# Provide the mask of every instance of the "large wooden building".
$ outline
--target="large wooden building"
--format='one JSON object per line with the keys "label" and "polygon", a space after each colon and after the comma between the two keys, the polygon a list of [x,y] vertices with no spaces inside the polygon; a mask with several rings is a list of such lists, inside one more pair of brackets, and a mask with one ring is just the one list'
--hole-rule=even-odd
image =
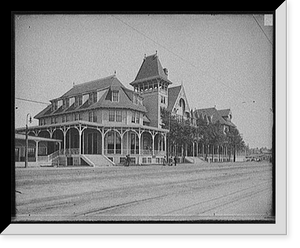
{"label": "large wooden building", "polygon": [[[75,165],[106,166],[124,163],[126,155],[130,155],[131,162],[137,164],[162,164],[165,157],[173,149],[168,147],[167,136],[168,130],[162,128],[161,114],[162,108],[166,109],[173,115],[182,120],[189,119],[191,125],[196,125],[196,118],[200,115],[212,123],[218,121],[226,128],[234,125],[231,121],[232,115],[230,109],[218,110],[212,108],[191,110],[183,85],[171,87],[172,83],[168,78],[168,70],[162,66],[156,53],[149,56],[145,56],[135,78],[130,84],[134,89],[127,89],[115,75],[75,85],[60,97],[50,100],[50,104],[34,117],[39,121],[39,126],[29,126],[28,131],[29,136],[46,138],[48,142],[36,142],[36,147],[30,146],[31,153],[35,154],[36,164],[40,163],[54,165]],[[185,154],[176,154],[180,155],[198,157],[204,154],[203,145],[194,142],[186,145]],[[17,128],[16,133],[24,133],[26,128]],[[49,139],[60,140],[62,143],[49,142]],[[19,151],[24,150],[18,146]]]}
{"label": "large wooden building", "polygon": [[[60,97],[50,100],[50,104],[34,117],[39,120],[39,125],[28,127],[28,134],[32,136],[48,138],[62,141],[60,149],[57,145],[46,149],[48,154],[57,153],[49,163],[61,165],[80,165],[84,164],[92,166],[113,165],[123,163],[126,155],[130,155],[132,163],[141,164],[161,164],[167,152],[167,130],[162,128],[160,114],[161,108],[165,108],[179,115],[189,117],[190,111],[183,86],[169,87],[172,83],[168,78],[168,70],[162,66],[156,54],[145,56],[135,79],[131,83],[133,90],[126,88],[115,75],[75,85]],[[26,128],[17,128],[16,133],[24,133]],[[37,152],[42,150],[36,147]]]}

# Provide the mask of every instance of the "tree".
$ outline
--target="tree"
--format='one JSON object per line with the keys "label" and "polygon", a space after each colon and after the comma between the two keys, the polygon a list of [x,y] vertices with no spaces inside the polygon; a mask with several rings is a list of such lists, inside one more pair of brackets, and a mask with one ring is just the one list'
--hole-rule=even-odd
{"label": "tree", "polygon": [[[209,151],[209,146],[211,146],[213,151],[211,156],[214,156],[214,148],[227,143],[231,151],[233,151],[234,163],[236,159],[236,151],[244,148],[245,144],[241,135],[236,127],[230,127],[228,131],[224,133],[224,126],[218,121],[214,123],[207,121],[209,120],[201,115],[197,117],[196,122],[196,127],[190,124],[189,119],[185,120],[181,118],[180,119],[164,108],[161,108],[161,112],[162,128],[169,129],[169,133],[167,134],[168,140],[168,144],[169,154],[171,145],[177,147],[181,147],[183,151],[183,157],[186,151],[186,145],[191,145],[194,141],[201,142],[205,145],[206,149],[206,159],[208,156]],[[220,157],[220,151],[218,148],[219,155]]]}
{"label": "tree", "polygon": [[233,150],[233,154],[234,158],[233,159],[235,163],[236,157],[236,152],[238,148],[239,150],[245,147],[245,143],[237,128],[235,127],[230,127],[229,130],[226,135],[226,138],[228,142],[229,147]]}

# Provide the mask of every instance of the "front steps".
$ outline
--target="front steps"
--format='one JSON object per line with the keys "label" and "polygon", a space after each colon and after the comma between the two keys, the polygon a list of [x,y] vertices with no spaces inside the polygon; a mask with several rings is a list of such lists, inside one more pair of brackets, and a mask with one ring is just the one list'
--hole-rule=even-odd
{"label": "front steps", "polygon": [[106,157],[102,155],[98,154],[82,154],[81,157],[82,161],[83,160],[89,165],[93,167],[100,167],[113,166],[116,164],[114,163]]}

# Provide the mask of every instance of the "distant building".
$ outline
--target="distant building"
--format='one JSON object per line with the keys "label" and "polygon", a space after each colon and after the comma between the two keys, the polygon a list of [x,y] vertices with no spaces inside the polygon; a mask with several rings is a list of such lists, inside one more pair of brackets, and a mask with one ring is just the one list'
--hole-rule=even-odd
{"label": "distant building", "polygon": [[231,127],[235,127],[235,125],[231,122],[232,118],[232,114],[230,109],[226,109],[218,110],[214,107],[210,107],[212,108],[208,108],[198,109],[194,110],[194,116],[197,118],[201,117],[203,119],[208,123],[215,123],[219,121],[219,122],[223,127],[224,132],[230,128]]}

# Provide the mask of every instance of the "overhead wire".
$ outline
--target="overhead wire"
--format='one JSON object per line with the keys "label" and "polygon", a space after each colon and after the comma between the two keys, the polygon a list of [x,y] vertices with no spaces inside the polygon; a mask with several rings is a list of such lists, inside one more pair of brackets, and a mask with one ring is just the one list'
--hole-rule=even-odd
{"label": "overhead wire", "polygon": [[[190,61],[183,58],[179,55],[158,42],[145,34],[134,27],[130,25],[126,22],[124,21],[120,18],[114,15],[112,15],[113,17],[121,22],[125,25],[127,26],[138,33],[164,49],[178,58],[184,62],[201,71],[202,71],[202,73],[208,77],[216,81],[213,83],[218,83],[223,85],[232,91],[234,91],[240,98],[244,100],[245,98],[248,99],[248,102],[253,103],[254,103],[257,101],[243,94],[216,77],[209,74],[196,65],[191,62]],[[268,113],[270,113],[270,112],[269,108],[268,110],[262,109],[264,111]]]}
{"label": "overhead wire", "polygon": [[269,38],[266,34],[265,32],[261,26],[258,21],[255,17],[256,16],[252,15],[255,21],[259,27],[260,29],[263,33],[266,38],[271,45],[272,45],[272,43]]}
{"label": "overhead wire", "polygon": [[49,103],[39,101],[28,99],[23,98],[15,97],[15,99],[29,102],[41,104],[49,105]]}

